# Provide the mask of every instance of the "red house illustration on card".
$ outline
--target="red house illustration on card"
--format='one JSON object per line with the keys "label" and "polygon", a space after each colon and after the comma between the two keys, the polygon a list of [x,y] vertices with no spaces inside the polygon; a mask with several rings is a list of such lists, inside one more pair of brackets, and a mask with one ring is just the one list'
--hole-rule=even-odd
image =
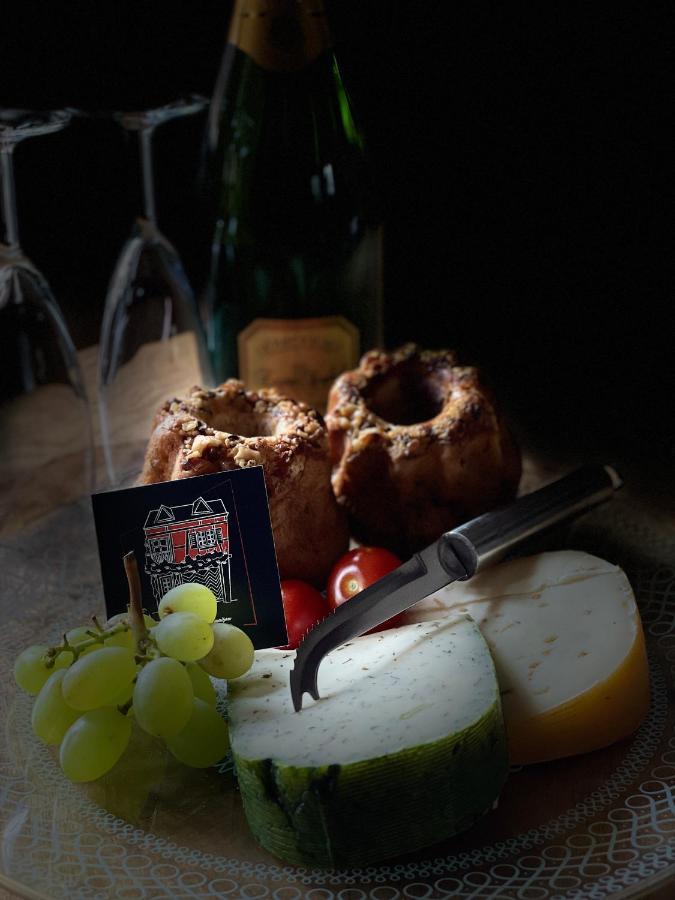
{"label": "red house illustration on card", "polygon": [[144,526],[145,540],[145,572],[150,578],[154,598],[158,603],[167,591],[181,583],[198,582],[208,586],[220,601],[228,602],[232,601],[231,588],[228,518],[229,514],[222,499],[206,500],[200,496],[192,503],[168,507],[163,505],[149,512]]}

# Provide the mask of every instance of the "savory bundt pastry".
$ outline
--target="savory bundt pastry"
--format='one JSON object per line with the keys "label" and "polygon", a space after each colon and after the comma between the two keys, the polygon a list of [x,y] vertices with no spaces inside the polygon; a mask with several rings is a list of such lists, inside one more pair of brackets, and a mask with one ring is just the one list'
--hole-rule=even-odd
{"label": "savory bundt pastry", "polygon": [[155,416],[141,480],[145,484],[228,470],[259,464],[264,468],[275,545],[281,578],[300,578],[322,586],[334,561],[349,546],[346,515],[336,502],[331,489],[331,466],[326,428],[318,413],[306,405],[283,397],[270,388],[250,393],[240,381],[231,379],[214,390],[193,389],[186,398],[167,401]]}
{"label": "savory bundt pastry", "polygon": [[410,343],[393,352],[372,351],[363,355],[358,368],[339,376],[330,391],[326,418],[334,466],[332,482],[337,501],[349,511],[352,534],[362,542],[387,547],[405,557],[436,539],[441,533],[514,497],[521,473],[520,454],[476,368],[458,366],[454,354],[448,351],[423,351]]}

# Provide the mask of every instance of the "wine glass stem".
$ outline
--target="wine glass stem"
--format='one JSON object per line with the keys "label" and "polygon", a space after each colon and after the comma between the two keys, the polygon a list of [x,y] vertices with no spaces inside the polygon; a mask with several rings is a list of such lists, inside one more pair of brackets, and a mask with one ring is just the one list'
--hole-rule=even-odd
{"label": "wine glass stem", "polygon": [[139,135],[143,189],[144,218],[156,225],[156,213],[151,141],[152,143],[153,128],[141,128]]}
{"label": "wine glass stem", "polygon": [[15,195],[15,188],[13,164],[13,146],[2,145],[0,149],[0,156],[2,191],[2,213],[3,227],[2,240],[5,245],[12,246],[18,246],[19,242],[18,233],[18,226]]}

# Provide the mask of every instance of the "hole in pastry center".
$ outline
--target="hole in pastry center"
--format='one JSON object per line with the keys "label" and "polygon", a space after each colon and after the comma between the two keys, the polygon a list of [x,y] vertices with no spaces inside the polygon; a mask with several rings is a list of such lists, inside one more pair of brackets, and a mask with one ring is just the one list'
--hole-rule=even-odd
{"label": "hole in pastry center", "polygon": [[438,415],[443,407],[446,387],[435,375],[404,369],[398,372],[389,373],[371,384],[364,396],[369,409],[384,420],[395,425],[409,425],[427,421]]}
{"label": "hole in pastry center", "polygon": [[276,431],[275,423],[266,417],[262,417],[242,411],[233,410],[223,414],[216,414],[209,423],[211,427],[217,430],[243,437],[262,437],[275,435]]}

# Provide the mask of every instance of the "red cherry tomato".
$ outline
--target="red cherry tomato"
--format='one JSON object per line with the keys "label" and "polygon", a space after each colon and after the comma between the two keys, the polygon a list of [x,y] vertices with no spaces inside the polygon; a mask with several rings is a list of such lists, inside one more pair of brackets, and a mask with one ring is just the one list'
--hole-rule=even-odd
{"label": "red cherry tomato", "polygon": [[283,649],[296,649],[300,640],[308,630],[329,613],[329,607],[321,593],[309,584],[300,580],[290,579],[281,581],[282,598],[289,643]]}
{"label": "red cherry tomato", "polygon": [[[401,565],[401,560],[391,552],[383,548],[363,546],[347,552],[335,564],[329,577],[327,588],[327,598],[330,609],[334,609],[394,569]],[[402,623],[404,615],[395,616],[373,629],[370,633],[394,627]]]}

